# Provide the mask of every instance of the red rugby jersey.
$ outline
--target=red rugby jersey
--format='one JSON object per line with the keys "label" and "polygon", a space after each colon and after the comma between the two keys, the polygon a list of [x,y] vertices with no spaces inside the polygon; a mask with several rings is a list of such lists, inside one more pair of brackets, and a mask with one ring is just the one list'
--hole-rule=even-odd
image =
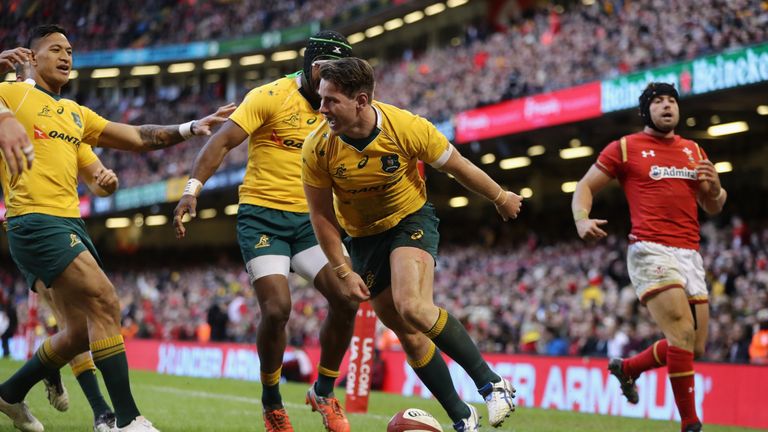
{"label": "red rugby jersey", "polygon": [[700,241],[697,202],[698,182],[695,169],[698,161],[707,158],[705,152],[694,142],[676,135],[672,138],[658,138],[643,132],[639,132],[610,143],[600,154],[595,166],[611,177],[617,178],[625,193],[629,206],[632,226],[631,241],[648,241],[674,247],[698,250]]}

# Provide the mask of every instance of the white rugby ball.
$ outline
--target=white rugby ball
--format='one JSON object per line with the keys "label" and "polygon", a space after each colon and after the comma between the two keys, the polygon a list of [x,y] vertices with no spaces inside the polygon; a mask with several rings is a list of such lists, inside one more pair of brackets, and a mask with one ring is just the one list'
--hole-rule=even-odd
{"label": "white rugby ball", "polygon": [[437,419],[427,412],[423,410],[414,408],[408,408],[397,413],[391,418],[387,426],[387,432],[442,432],[443,430]]}

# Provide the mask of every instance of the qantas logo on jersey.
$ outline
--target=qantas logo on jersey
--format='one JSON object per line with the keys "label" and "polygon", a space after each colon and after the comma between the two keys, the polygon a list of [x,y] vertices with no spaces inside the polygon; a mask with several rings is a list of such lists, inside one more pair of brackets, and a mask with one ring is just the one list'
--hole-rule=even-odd
{"label": "qantas logo on jersey", "polygon": [[272,135],[271,133],[271,138],[276,144],[298,149],[301,149],[303,145],[303,141],[301,141],[290,139],[283,139],[277,135],[276,131],[273,130]]}
{"label": "qantas logo on jersey", "polygon": [[348,193],[353,194],[361,193],[366,192],[379,192],[388,190],[395,186],[404,176],[399,176],[396,180],[384,184],[366,187],[358,189],[352,189],[347,191]]}
{"label": "qantas logo on jersey", "polygon": [[79,148],[81,141],[79,138],[72,136],[62,132],[54,131],[56,130],[51,131],[46,134],[43,130],[36,125],[33,126],[35,140],[36,139],[58,139],[73,144]]}
{"label": "qantas logo on jersey", "polygon": [[33,126],[34,132],[34,138],[39,140],[46,139],[50,139],[50,137],[37,126],[35,125]]}
{"label": "qantas logo on jersey", "polygon": [[666,178],[674,178],[692,180],[696,180],[696,170],[687,168],[666,167],[654,165],[650,167],[649,177],[654,180],[660,180]]}

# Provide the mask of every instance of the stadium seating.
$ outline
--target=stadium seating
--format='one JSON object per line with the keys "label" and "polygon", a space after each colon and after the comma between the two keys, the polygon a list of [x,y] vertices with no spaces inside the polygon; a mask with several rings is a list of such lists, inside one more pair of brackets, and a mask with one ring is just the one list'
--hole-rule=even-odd
{"label": "stadium seating", "polygon": [[[442,249],[436,276],[435,301],[456,315],[466,326],[483,351],[492,352],[590,356],[627,355],[644,348],[660,336],[645,308],[640,306],[629,283],[624,255],[625,242],[611,236],[606,242],[588,248],[576,240],[546,246],[531,244],[513,247],[447,246]],[[125,337],[185,340],[222,340],[254,343],[259,310],[241,263],[237,260],[211,257],[215,262],[186,266],[170,261],[107,272],[121,296]],[[747,345],[757,328],[756,311],[768,308],[768,228],[751,232],[737,222],[723,229],[705,224],[702,252],[711,290],[711,312],[710,333],[705,361],[748,362]],[[325,299],[299,276],[291,275],[293,309],[288,328],[290,344],[297,346],[315,346],[319,343],[317,330],[327,314]],[[20,305],[20,323],[25,321],[26,313],[23,301],[26,289],[21,278],[3,268],[0,277],[3,286],[14,286]],[[43,313],[43,322],[54,323]]]}

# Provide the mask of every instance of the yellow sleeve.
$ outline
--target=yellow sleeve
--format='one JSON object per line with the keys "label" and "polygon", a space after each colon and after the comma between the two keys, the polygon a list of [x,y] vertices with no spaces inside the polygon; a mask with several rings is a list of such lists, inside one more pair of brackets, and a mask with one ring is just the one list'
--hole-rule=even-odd
{"label": "yellow sleeve", "polygon": [[2,82],[0,85],[0,105],[1,105],[9,109],[13,112],[16,109],[14,104],[11,103],[11,99],[13,99],[13,87],[11,82]]}
{"label": "yellow sleeve", "polygon": [[302,181],[306,184],[318,188],[330,188],[332,185],[332,179],[328,170],[321,167],[327,165],[327,157],[329,156],[323,145],[327,141],[320,139],[325,133],[324,129],[325,121],[316,130],[309,134],[302,147]]}
{"label": "yellow sleeve", "polygon": [[94,152],[90,144],[83,143],[82,142],[78,149],[77,156],[78,164],[78,168],[82,168],[92,164],[98,160],[98,156]]}
{"label": "yellow sleeve", "polygon": [[431,165],[433,165],[451,151],[451,145],[447,138],[437,130],[435,126],[424,118],[416,117],[411,128],[409,128],[409,135],[406,141],[413,148],[407,149],[414,154],[421,160]]}
{"label": "yellow sleeve", "polygon": [[99,115],[90,109],[80,105],[83,125],[83,136],[82,141],[91,145],[97,145],[100,136],[109,121]]}
{"label": "yellow sleeve", "polygon": [[269,88],[273,84],[269,84],[253,89],[248,93],[243,101],[230,116],[230,120],[234,121],[238,125],[249,135],[261,127],[269,118],[276,104],[281,101],[280,92]]}

